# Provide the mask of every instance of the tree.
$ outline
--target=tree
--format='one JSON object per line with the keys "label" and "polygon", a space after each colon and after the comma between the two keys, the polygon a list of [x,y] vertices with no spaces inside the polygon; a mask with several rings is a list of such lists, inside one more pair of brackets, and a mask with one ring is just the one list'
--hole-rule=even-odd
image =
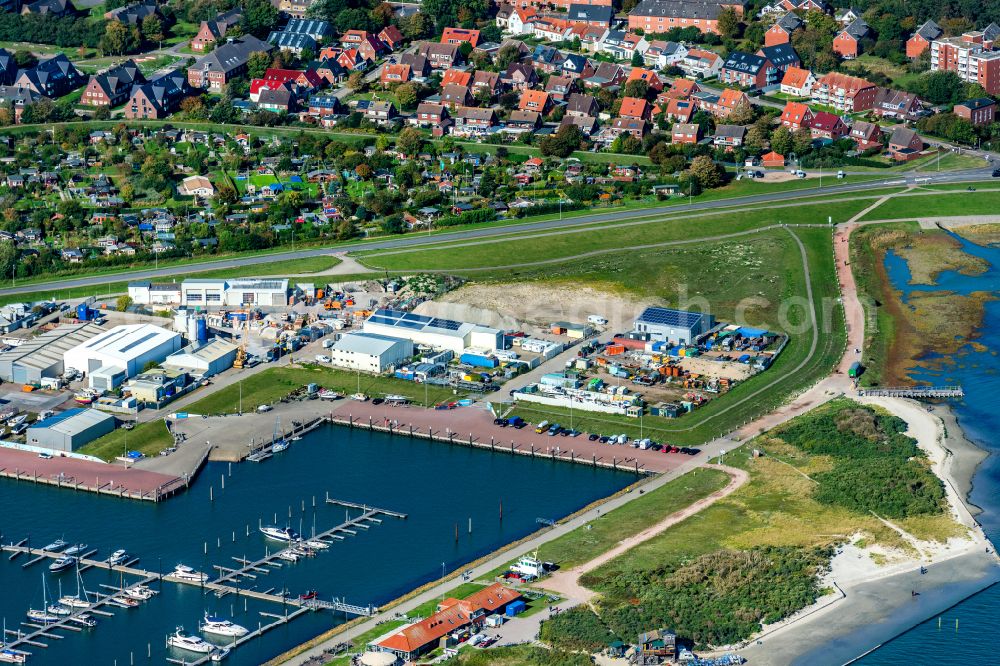
{"label": "tree", "polygon": [[5,240],[0,243],[0,276],[11,276],[17,261],[17,250],[13,242],[8,240]]}
{"label": "tree", "polygon": [[774,130],[771,136],[770,142],[772,150],[780,155],[787,156],[793,151],[793,138],[789,129],[784,126],[780,126]]}
{"label": "tree", "polygon": [[255,52],[251,53],[247,61],[247,77],[251,79],[262,78],[270,65],[271,59],[267,53],[263,52]]}
{"label": "tree", "polygon": [[376,27],[375,23],[367,12],[361,9],[353,8],[342,10],[335,19],[335,24],[339,32],[343,33],[352,30],[357,30],[374,31]]}
{"label": "tree", "polygon": [[735,10],[731,7],[725,7],[718,15],[717,24],[717,28],[720,35],[725,39],[734,39],[738,37],[740,25],[740,19]]}
{"label": "tree", "polygon": [[416,107],[418,99],[415,86],[409,83],[405,83],[398,86],[395,91],[396,98],[400,106],[401,110],[411,110]]}
{"label": "tree", "polygon": [[306,12],[307,17],[324,20],[332,24],[340,12],[348,8],[347,0],[315,0],[317,1],[310,5]]}
{"label": "tree", "polygon": [[411,127],[406,127],[400,133],[397,139],[397,147],[404,155],[411,156],[418,154],[423,146],[424,142],[424,138],[421,132]]}
{"label": "tree", "polygon": [[562,158],[566,158],[579,148],[583,137],[581,130],[576,125],[570,124],[561,126],[554,134],[546,135],[541,141],[539,145],[543,156],[556,156]]}
{"label": "tree", "polygon": [[142,35],[148,40],[152,42],[158,42],[162,41],[164,37],[163,32],[163,25],[161,19],[155,14],[151,14],[142,19]]}
{"label": "tree", "polygon": [[923,89],[922,97],[933,104],[945,104],[960,101],[965,92],[965,85],[955,72],[941,70],[928,73],[921,81]]}
{"label": "tree", "polygon": [[234,187],[227,181],[225,181],[216,186],[215,197],[216,202],[222,205],[230,205],[236,202],[238,198],[238,194]]}
{"label": "tree", "polygon": [[732,124],[741,125],[747,125],[754,121],[755,115],[754,109],[750,103],[745,100],[737,104],[728,117],[728,122]]}
{"label": "tree", "polygon": [[723,167],[706,155],[693,158],[689,169],[691,177],[695,179],[702,188],[709,189],[721,186],[725,180],[725,172]]}
{"label": "tree", "polygon": [[116,302],[116,307],[117,311],[122,312],[128,311],[126,310],[133,305],[133,299],[127,295],[119,296]]}
{"label": "tree", "polygon": [[640,79],[636,79],[628,82],[624,87],[624,96],[638,98],[642,99],[646,98],[649,88],[649,84],[645,81]]}
{"label": "tree", "polygon": [[129,31],[121,21],[109,21],[105,29],[105,33],[101,41],[101,49],[106,53],[116,55],[120,55],[125,53],[127,49],[129,40]]}
{"label": "tree", "polygon": [[521,57],[521,53],[516,44],[511,43],[505,45],[498,51],[496,59],[496,65],[501,72],[506,71],[510,64],[519,61]]}
{"label": "tree", "polygon": [[243,29],[248,33],[262,38],[268,34],[278,21],[278,9],[268,0],[245,0],[243,15]]}
{"label": "tree", "polygon": [[372,21],[382,27],[388,26],[391,22],[394,16],[394,10],[391,4],[388,2],[383,1],[374,7],[371,11],[371,17]]}
{"label": "tree", "polygon": [[358,177],[362,180],[367,180],[371,179],[374,173],[370,166],[366,164],[362,163],[355,168],[355,172]]}
{"label": "tree", "polygon": [[353,71],[348,78],[347,85],[350,89],[356,92],[363,90],[365,86],[365,82],[363,73],[359,71]]}
{"label": "tree", "polygon": [[406,38],[412,41],[429,36],[432,32],[434,28],[434,23],[432,18],[422,11],[418,12],[400,22],[400,29]]}
{"label": "tree", "polygon": [[812,138],[810,128],[802,127],[796,130],[795,130],[792,136],[793,140],[793,149],[797,156],[801,156],[809,151],[812,147]]}

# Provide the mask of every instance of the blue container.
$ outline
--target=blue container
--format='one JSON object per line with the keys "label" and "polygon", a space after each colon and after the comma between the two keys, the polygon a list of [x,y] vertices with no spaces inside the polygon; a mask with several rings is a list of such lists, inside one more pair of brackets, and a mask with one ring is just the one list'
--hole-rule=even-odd
{"label": "blue container", "polygon": [[485,367],[492,368],[497,366],[498,362],[496,358],[481,354],[469,353],[463,353],[460,357],[460,362],[479,367]]}
{"label": "blue container", "polygon": [[84,321],[88,321],[90,318],[90,308],[84,303],[82,303],[77,306],[76,315],[78,320]]}
{"label": "blue container", "polygon": [[197,342],[204,343],[208,341],[208,331],[207,322],[204,317],[199,317],[196,321],[196,332]]}
{"label": "blue container", "polygon": [[526,603],[522,600],[516,600],[507,605],[505,612],[506,617],[514,617],[519,614],[526,610]]}

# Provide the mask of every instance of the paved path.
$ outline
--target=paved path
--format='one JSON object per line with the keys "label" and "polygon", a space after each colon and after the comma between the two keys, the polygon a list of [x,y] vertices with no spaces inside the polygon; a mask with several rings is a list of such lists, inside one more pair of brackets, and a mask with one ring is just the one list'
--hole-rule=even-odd
{"label": "paved path", "polygon": [[736,468],[720,465],[704,465],[705,468],[724,470],[730,477],[730,481],[725,487],[669,515],[644,530],[621,541],[615,546],[589,561],[567,570],[562,570],[541,581],[537,586],[559,594],[571,602],[560,605],[567,606],[574,604],[588,602],[596,595],[593,591],[581,585],[579,579],[585,574],[594,570],[636,546],[649,540],[675,525],[699,512],[732,493],[746,483],[749,477],[746,471]]}

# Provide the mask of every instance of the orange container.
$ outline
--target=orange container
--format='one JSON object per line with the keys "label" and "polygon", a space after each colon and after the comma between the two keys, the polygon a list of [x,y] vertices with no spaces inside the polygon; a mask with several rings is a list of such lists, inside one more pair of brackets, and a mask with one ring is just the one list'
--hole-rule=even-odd
{"label": "orange container", "polygon": [[623,354],[626,348],[622,345],[610,345],[606,347],[605,352],[606,355],[616,355]]}

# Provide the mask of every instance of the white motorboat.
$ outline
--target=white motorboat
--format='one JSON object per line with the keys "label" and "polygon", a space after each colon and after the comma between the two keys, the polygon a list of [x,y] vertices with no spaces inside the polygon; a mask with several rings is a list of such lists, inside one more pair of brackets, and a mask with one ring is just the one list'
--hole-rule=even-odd
{"label": "white motorboat", "polygon": [[343,397],[342,393],[329,389],[323,389],[319,391],[318,395],[320,399],[330,400],[334,400]]}
{"label": "white motorboat", "polygon": [[20,414],[9,419],[5,424],[10,427],[15,427],[20,424],[24,422],[27,418],[27,414]]}
{"label": "white motorboat", "polygon": [[0,663],[25,664],[27,660],[27,654],[25,653],[7,649],[0,649]]}
{"label": "white motorboat", "polygon": [[197,571],[190,567],[182,564],[178,564],[170,575],[181,580],[201,583],[207,581],[208,577],[207,575],[201,572]]}
{"label": "white motorboat", "polygon": [[77,561],[76,557],[63,555],[52,562],[49,566],[49,570],[52,572],[60,572],[75,565]]}
{"label": "white motorboat", "polygon": [[110,557],[107,558],[106,562],[111,566],[117,566],[127,561],[129,557],[128,553],[123,549],[118,549],[112,553]]}
{"label": "white motorboat", "polygon": [[97,626],[97,620],[85,614],[81,614],[70,618],[70,621],[81,625],[85,627],[92,628]]}
{"label": "white motorboat", "polygon": [[230,648],[226,647],[217,647],[210,655],[210,660],[213,662],[220,662],[224,660],[230,653]]}
{"label": "white motorboat", "polygon": [[67,542],[61,539],[57,539],[57,540],[43,547],[41,551],[48,552],[60,552],[68,546]]}
{"label": "white motorboat", "polygon": [[289,448],[289,443],[284,440],[279,440],[272,444],[271,448],[273,453],[281,452]]}
{"label": "white motorboat", "polygon": [[211,616],[206,612],[203,621],[199,623],[199,629],[202,633],[228,637],[241,637],[249,633],[248,629],[229,620],[216,616]]}
{"label": "white motorboat", "polygon": [[324,541],[317,539],[312,539],[304,542],[304,545],[310,548],[320,550],[324,550],[330,547],[328,543]]}
{"label": "white motorboat", "polygon": [[132,599],[139,601],[145,601],[151,599],[156,593],[147,586],[137,584],[125,589],[124,591],[124,595]]}
{"label": "white motorboat", "polygon": [[269,539],[290,543],[300,540],[300,535],[294,529],[287,527],[279,527],[270,525],[268,526],[261,526],[258,530]]}
{"label": "white motorboat", "polygon": [[178,627],[174,634],[167,637],[167,646],[177,648],[193,652],[207,654],[214,650],[215,646],[201,638],[196,636],[190,636],[183,634],[183,627]]}
{"label": "white motorboat", "polygon": [[299,558],[299,554],[290,549],[278,552],[276,556],[281,559],[292,562],[297,562]]}
{"label": "white motorboat", "polygon": [[84,552],[87,547],[87,544],[74,544],[69,548],[65,550],[63,554],[67,556],[75,556],[80,554]]}

